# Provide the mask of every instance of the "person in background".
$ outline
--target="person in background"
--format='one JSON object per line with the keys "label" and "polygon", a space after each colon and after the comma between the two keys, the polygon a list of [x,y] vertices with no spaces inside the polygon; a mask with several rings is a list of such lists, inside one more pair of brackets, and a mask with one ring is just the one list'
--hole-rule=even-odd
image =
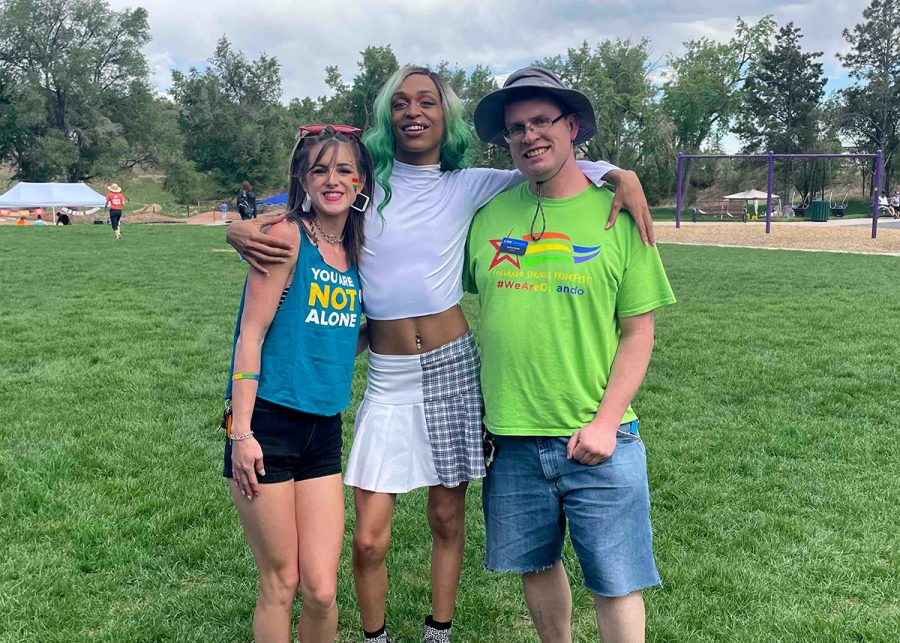
{"label": "person in background", "polygon": [[65,213],[60,213],[57,217],[56,225],[70,225],[71,221],[69,215]]}
{"label": "person in background", "polygon": [[883,193],[881,193],[878,198],[879,212],[883,211],[888,213],[891,217],[895,217],[895,211],[891,206],[889,202],[888,197]]}
{"label": "person in background", "polygon": [[120,187],[116,182],[108,186],[107,185],[108,193],[106,196],[106,205],[109,209],[109,215],[110,223],[117,239],[121,239],[120,223],[122,212],[122,208],[125,202],[125,198]]}
{"label": "person in background", "polygon": [[33,225],[36,226],[47,226],[48,224],[42,219],[42,215],[38,214],[36,220]]}
{"label": "person in background", "polygon": [[15,222],[17,226],[22,226],[26,225],[26,219],[25,215],[21,215],[19,219]]}
{"label": "person in background", "polygon": [[244,181],[236,197],[236,206],[242,220],[247,220],[257,217],[256,195],[252,191],[252,186],[248,181]]}

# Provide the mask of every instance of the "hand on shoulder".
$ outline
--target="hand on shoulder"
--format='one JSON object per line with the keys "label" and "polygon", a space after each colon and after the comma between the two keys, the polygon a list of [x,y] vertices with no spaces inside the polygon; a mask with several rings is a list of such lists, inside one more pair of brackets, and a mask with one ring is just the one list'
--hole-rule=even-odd
{"label": "hand on shoulder", "polygon": [[288,261],[291,257],[295,256],[293,245],[291,241],[282,239],[272,234],[263,233],[262,228],[269,228],[284,220],[284,214],[264,216],[245,221],[235,222],[228,226],[226,234],[226,241],[236,249],[249,264],[264,274],[269,272],[267,267]]}
{"label": "hand on shoulder", "polygon": [[299,241],[299,229],[297,224],[287,219],[283,219],[273,223],[262,226],[261,231],[267,236],[292,244],[291,253],[294,254],[296,249],[295,243]]}
{"label": "hand on shoulder", "polygon": [[285,219],[261,228],[260,232],[267,238],[280,242],[289,248],[282,263],[276,263],[268,266],[268,271],[259,271],[267,275],[288,274],[293,270],[298,256],[300,244],[300,231],[297,224],[289,220]]}

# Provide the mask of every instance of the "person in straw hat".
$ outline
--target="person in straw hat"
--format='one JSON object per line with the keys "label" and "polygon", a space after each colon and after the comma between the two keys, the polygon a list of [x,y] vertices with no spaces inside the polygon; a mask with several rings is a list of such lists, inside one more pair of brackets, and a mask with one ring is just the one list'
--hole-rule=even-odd
{"label": "person in straw hat", "polygon": [[660,583],[652,551],[646,459],[631,401],[647,370],[653,346],[653,309],[675,302],[656,247],[643,244],[634,220],[623,216],[608,226],[614,197],[610,191],[587,180],[576,164],[575,148],[596,133],[595,113],[586,95],[565,86],[554,73],[538,66],[514,71],[502,88],[482,98],[473,115],[480,140],[508,149],[517,168],[528,180],[497,195],[477,214],[468,237],[463,277],[465,288],[479,297],[482,321],[479,336],[482,362],[481,377],[488,442],[496,449],[483,486],[487,569],[521,574],[525,598],[541,641],[572,642],[572,596],[561,555],[567,526],[587,586],[593,593],[598,628],[602,641],[644,641],[645,613],[641,589]]}
{"label": "person in straw hat", "polygon": [[109,217],[110,223],[117,239],[121,239],[120,222],[122,214],[122,208],[125,202],[125,198],[120,187],[117,183],[113,183],[107,187],[108,191],[106,198],[106,205],[109,209]]}

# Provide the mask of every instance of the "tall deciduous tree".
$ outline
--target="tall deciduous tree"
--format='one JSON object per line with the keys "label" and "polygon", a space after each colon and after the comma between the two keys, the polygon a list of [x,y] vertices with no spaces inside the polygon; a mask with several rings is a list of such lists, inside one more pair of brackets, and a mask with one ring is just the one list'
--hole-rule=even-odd
{"label": "tall deciduous tree", "polygon": [[104,0],[7,0],[0,5],[0,64],[10,84],[7,94],[15,106],[6,158],[14,164],[18,178],[36,180],[83,180],[114,171],[129,154],[131,143],[124,131],[129,102],[151,101],[147,83],[148,72],[142,48],[150,39],[146,10],[139,8],[113,12]]}
{"label": "tall deciduous tree", "polygon": [[382,47],[370,46],[361,52],[362,59],[358,64],[359,70],[348,93],[347,98],[351,123],[361,129],[366,130],[371,126],[373,117],[373,108],[376,96],[387,80],[399,67],[396,57],[392,51],[390,45]]}
{"label": "tall deciduous tree", "polygon": [[[673,123],[676,149],[688,153],[697,153],[716,141],[726,132],[740,104],[740,90],[746,78],[750,64],[766,49],[774,27],[774,21],[768,16],[752,25],[739,18],[732,38],[725,43],[703,38],[684,43],[685,53],[680,56],[670,56],[668,78],[663,87],[662,107]],[[683,183],[687,192],[690,188],[693,165],[688,162],[684,169]]]}
{"label": "tall deciduous tree", "polygon": [[209,66],[202,72],[193,67],[186,75],[174,70],[172,91],[178,110],[180,127],[183,134],[185,155],[200,172],[206,172],[216,179],[223,191],[235,190],[245,179],[262,188],[282,185],[285,172],[287,154],[292,138],[291,128],[285,117],[285,110],[279,101],[281,94],[280,68],[276,59],[262,54],[254,61],[248,60],[241,52],[233,50],[225,37],[219,40]]}
{"label": "tall deciduous tree", "polygon": [[11,83],[1,69],[0,72],[0,159],[7,158],[13,148],[13,144],[17,135],[17,113],[16,104],[14,100]]}
{"label": "tall deciduous tree", "polygon": [[885,158],[885,186],[890,185],[894,172],[894,156],[900,144],[900,0],[873,0],[863,12],[864,20],[850,29],[845,29],[842,34],[850,46],[850,51],[837,55],[856,82],[855,86],[842,90],[843,114],[843,129],[866,150],[873,152],[877,149],[883,150]]}
{"label": "tall deciduous tree", "polygon": [[[468,123],[472,123],[475,109],[482,98],[488,94],[496,90],[498,86],[493,74],[487,66],[477,65],[465,81],[460,97],[463,103]],[[472,146],[467,161],[469,165],[480,167],[509,168],[514,167],[511,157],[507,151],[494,145],[490,145],[483,143],[476,138],[476,142]]]}

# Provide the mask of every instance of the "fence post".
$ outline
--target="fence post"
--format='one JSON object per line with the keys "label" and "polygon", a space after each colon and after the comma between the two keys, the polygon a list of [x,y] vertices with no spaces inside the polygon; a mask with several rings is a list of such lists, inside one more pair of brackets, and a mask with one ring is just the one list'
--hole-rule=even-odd
{"label": "fence post", "polygon": [[682,178],[683,156],[683,152],[679,151],[677,155],[677,172],[676,195],[676,228],[680,228],[682,199]]}
{"label": "fence post", "polygon": [[770,150],[768,154],[767,196],[766,223],[765,232],[769,235],[771,228],[771,220],[772,198],[773,180],[774,158],[774,153]]}
{"label": "fence post", "polygon": [[876,153],[876,162],[873,195],[873,208],[872,225],[871,238],[875,239],[877,235],[877,227],[879,211],[879,198],[881,194],[881,181],[883,170],[883,152],[879,149]]}

